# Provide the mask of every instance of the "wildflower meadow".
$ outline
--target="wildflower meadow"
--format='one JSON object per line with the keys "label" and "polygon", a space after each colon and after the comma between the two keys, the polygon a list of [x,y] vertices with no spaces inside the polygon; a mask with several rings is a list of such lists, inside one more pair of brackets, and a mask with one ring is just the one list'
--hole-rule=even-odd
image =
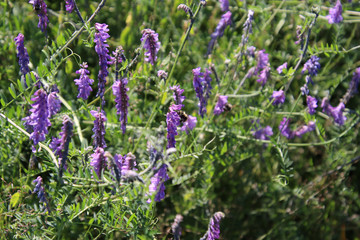
{"label": "wildflower meadow", "polygon": [[0,239],[190,239],[210,240],[219,239],[360,239],[360,98],[359,94],[360,72],[360,0],[197,0],[193,1],[169,0],[58,0],[5,0],[1,3],[0,46]]}

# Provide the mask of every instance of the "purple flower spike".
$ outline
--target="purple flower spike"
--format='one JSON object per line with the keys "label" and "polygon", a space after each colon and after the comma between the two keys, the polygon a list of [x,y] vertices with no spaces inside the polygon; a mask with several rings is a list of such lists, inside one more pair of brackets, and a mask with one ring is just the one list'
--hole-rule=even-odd
{"label": "purple flower spike", "polygon": [[[164,182],[168,180],[169,178],[167,172],[167,168],[166,164],[163,164],[153,177],[152,176],[150,180],[151,182],[149,186],[149,190],[150,194],[156,192],[156,194],[154,200],[157,202],[161,201],[164,197],[165,199],[165,187]],[[150,203],[152,199],[148,199],[147,202]]]}
{"label": "purple flower spike", "polygon": [[314,55],[304,64],[303,70],[302,68],[302,73],[303,73],[307,70],[310,75],[312,76],[316,76],[318,72],[318,71],[321,67],[320,63],[319,62],[320,58]]}
{"label": "purple flower spike", "polygon": [[54,115],[60,111],[61,106],[61,102],[58,97],[57,94],[59,91],[56,85],[54,85],[53,84],[52,89],[51,93],[48,96],[48,102],[49,114],[49,118],[50,118]]}
{"label": "purple flower spike", "polygon": [[65,0],[66,4],[65,7],[67,12],[70,13],[74,10],[75,6],[75,4],[74,0]]}
{"label": "purple flower spike", "polygon": [[252,133],[255,138],[257,139],[264,140],[269,140],[270,138],[268,137],[273,135],[273,133],[272,128],[269,126],[264,127],[266,128],[259,128],[255,131]]}
{"label": "purple flower spike", "polygon": [[45,136],[48,132],[47,128],[52,125],[51,124],[48,118],[49,114],[47,96],[46,92],[42,89],[38,89],[34,94],[34,96],[31,100],[35,102],[31,105],[32,109],[30,110],[31,114],[30,116],[24,118],[23,120],[25,121],[24,125],[31,126],[32,126],[33,130],[33,131],[30,136],[30,139],[33,140],[34,145],[36,145],[40,142],[45,140]]}
{"label": "purple flower spike", "polygon": [[342,22],[343,19],[342,14],[342,6],[340,0],[337,0],[337,2],[334,8],[330,8],[329,13],[330,14],[326,16],[328,20],[329,24],[339,23]]}
{"label": "purple flower spike", "polygon": [[[206,234],[205,233],[206,239],[207,240],[212,240],[219,239],[220,237],[220,222],[225,216],[225,214],[221,212],[216,212],[213,216],[210,221],[208,230]],[[205,240],[205,238],[204,236],[201,240],[203,239]]]}
{"label": "purple flower spike", "polygon": [[222,15],[220,20],[216,28],[214,33],[211,34],[211,39],[208,46],[208,50],[207,54],[209,55],[211,53],[215,43],[216,39],[222,37],[227,26],[229,26],[231,23],[231,15],[232,15],[230,11],[227,11],[226,13]]}
{"label": "purple flower spike", "polygon": [[32,182],[36,184],[34,189],[32,193],[37,193],[39,200],[39,202],[43,202],[44,203],[46,207],[48,212],[50,212],[50,208],[49,203],[46,197],[46,193],[44,187],[42,186],[43,182],[43,180],[41,176],[39,176]]}
{"label": "purple flower spike", "polygon": [[157,54],[160,48],[161,44],[158,39],[158,34],[153,30],[149,29],[145,29],[141,31],[143,35],[142,36],[141,41],[142,43],[145,39],[144,49],[146,50],[145,56],[145,60],[146,62],[150,62],[153,66],[157,59]]}
{"label": "purple flower spike", "polygon": [[256,81],[260,83],[261,83],[262,86],[264,86],[269,78],[270,76],[270,72],[271,68],[267,66],[267,67],[264,68],[260,73],[259,77]]}
{"label": "purple flower spike", "polygon": [[318,107],[317,103],[317,99],[309,95],[308,95],[306,100],[307,102],[308,110],[310,115],[311,115],[315,114],[316,110],[314,110]]}
{"label": "purple flower spike", "polygon": [[121,114],[120,115],[121,128],[123,133],[124,134],[126,130],[127,118],[129,102],[129,98],[127,94],[129,90],[126,86],[128,82],[126,78],[122,78],[124,79],[117,80],[113,85],[112,90],[113,88],[113,93],[116,98],[115,100],[116,104],[117,114]]}
{"label": "purple flower spike", "polygon": [[91,156],[91,160],[90,165],[94,167],[94,170],[100,180],[101,177],[101,173],[104,168],[105,170],[106,164],[107,159],[104,154],[104,149],[100,147],[97,147],[95,151]]}
{"label": "purple flower spike", "polygon": [[[95,23],[95,28],[97,32],[95,34],[94,41],[96,45],[95,46],[95,50],[99,57],[99,63],[100,69],[98,75],[98,92],[96,96],[100,96],[100,98],[104,99],[103,98],[105,90],[106,78],[109,74],[108,70],[108,66],[113,63],[113,59],[109,54],[109,46],[107,43],[107,39],[111,36],[108,34],[109,28],[108,30],[108,25],[106,24]],[[104,100],[103,100],[103,104],[104,104]]]}
{"label": "purple flower spike", "polygon": [[221,11],[225,12],[229,11],[229,1],[227,0],[219,0],[219,1],[221,5]]}
{"label": "purple flower spike", "polygon": [[278,90],[280,91],[273,91],[272,98],[274,99],[273,104],[274,105],[276,105],[283,104],[285,100],[285,94],[283,90]]}
{"label": "purple flower spike", "polygon": [[160,70],[157,72],[157,76],[161,79],[167,79],[168,75],[168,73],[163,70]]}
{"label": "purple flower spike", "polygon": [[184,122],[182,128],[181,126],[181,130],[187,132],[185,133],[189,134],[189,131],[194,129],[196,127],[197,119],[197,118],[190,115],[188,115],[188,117],[186,121]]}
{"label": "purple flower spike", "polygon": [[47,7],[46,3],[42,0],[30,0],[29,3],[33,5],[33,8],[37,14],[39,18],[38,28],[40,28],[42,32],[45,32],[49,21],[47,15]]}
{"label": "purple flower spike", "polygon": [[101,148],[106,148],[105,137],[105,133],[106,133],[104,124],[107,120],[105,113],[93,110],[90,112],[93,117],[95,117],[94,124],[94,128],[92,129],[94,133],[92,136],[94,144],[95,149],[96,148],[100,147]]}
{"label": "purple flower spike", "polygon": [[17,50],[17,52],[18,62],[20,66],[20,70],[23,75],[25,75],[30,72],[30,70],[28,66],[29,62],[29,56],[26,47],[24,47],[24,35],[20,33],[19,33],[17,37],[14,39]]}
{"label": "purple flower spike", "polygon": [[182,96],[182,95],[184,91],[184,89],[181,89],[179,85],[175,85],[177,86],[173,86],[169,88],[174,91],[173,96],[174,100],[176,105],[181,105],[183,107],[184,105],[182,104],[185,99],[185,96]]}
{"label": "purple flower spike", "polygon": [[214,110],[214,114],[217,115],[221,114],[225,110],[227,102],[228,102],[228,96],[219,96],[219,98],[215,106]]}
{"label": "purple flower spike", "polygon": [[283,69],[287,69],[287,62],[285,62],[285,63],[281,65],[276,69],[279,74],[281,74],[283,71]]}
{"label": "purple flower spike", "polygon": [[74,80],[75,83],[78,87],[79,94],[78,94],[77,98],[82,98],[85,100],[87,100],[92,90],[91,85],[93,84],[94,80],[89,78],[90,71],[86,69],[88,68],[88,66],[86,62],[83,62],[80,66],[81,68],[75,72],[77,73],[75,74],[80,74],[80,78]]}
{"label": "purple flower spike", "polygon": [[302,136],[303,135],[308,132],[315,130],[316,126],[315,122],[313,121],[311,121],[307,124],[309,125],[304,125],[302,126],[293,133],[294,135],[301,138]]}
{"label": "purple flower spike", "polygon": [[265,53],[265,50],[261,50],[257,52],[257,64],[254,74],[258,74],[259,70],[260,71],[269,65],[269,59],[268,55],[270,54]]}
{"label": "purple flower spike", "polygon": [[73,124],[70,118],[66,115],[65,115],[63,119],[62,133],[61,131],[60,134],[60,138],[53,138],[51,143],[49,146],[59,158],[59,165],[65,169],[67,169],[66,163],[69,147],[70,141],[73,134]]}
{"label": "purple flower spike", "polygon": [[181,121],[179,114],[176,112],[180,110],[182,106],[180,105],[173,105],[168,109],[170,110],[167,114],[166,118],[167,128],[167,137],[168,141],[167,148],[174,148],[175,146],[176,141],[175,140],[175,136],[178,135],[177,128],[180,124],[180,119]]}
{"label": "purple flower spike", "polygon": [[174,221],[171,226],[172,232],[174,236],[174,240],[180,240],[181,232],[181,228],[180,224],[183,220],[183,219],[182,215],[178,214],[177,214],[174,220]]}
{"label": "purple flower spike", "polygon": [[211,84],[212,78],[210,77],[211,71],[207,69],[205,69],[205,73],[202,73],[200,67],[197,68],[192,70],[194,78],[193,79],[193,84],[196,94],[199,100],[199,105],[198,103],[199,109],[199,114],[200,114],[202,118],[206,112],[206,108],[208,100],[210,96],[212,87]]}
{"label": "purple flower spike", "polygon": [[290,121],[291,120],[284,117],[279,126],[280,133],[284,136],[289,139],[293,138],[293,133],[290,128],[289,125]]}
{"label": "purple flower spike", "polygon": [[323,108],[323,112],[330,116],[331,116],[334,118],[334,122],[341,126],[342,125],[343,125],[347,118],[343,115],[344,109],[345,111],[345,106],[343,102],[340,102],[337,107],[335,107],[331,106],[328,99],[326,98],[325,97],[322,101],[321,107]]}

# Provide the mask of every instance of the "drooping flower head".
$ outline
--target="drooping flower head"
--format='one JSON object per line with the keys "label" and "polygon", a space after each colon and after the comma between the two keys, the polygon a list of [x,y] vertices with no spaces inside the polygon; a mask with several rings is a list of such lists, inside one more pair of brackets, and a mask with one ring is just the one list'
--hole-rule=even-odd
{"label": "drooping flower head", "polygon": [[180,224],[183,220],[183,219],[182,215],[178,214],[177,214],[174,220],[174,221],[171,226],[172,232],[174,236],[174,240],[180,240],[181,232],[181,228]]}
{"label": "drooping flower head", "polygon": [[214,109],[214,114],[217,115],[221,114],[226,109],[226,105],[228,102],[228,96],[219,96],[219,97]]}
{"label": "drooping flower head", "polygon": [[329,24],[339,23],[343,20],[342,13],[342,8],[341,1],[339,0],[337,0],[336,5],[332,8],[329,9],[329,15],[326,16],[328,20]]}
{"label": "drooping flower head", "polygon": [[75,79],[74,81],[76,86],[77,85],[78,86],[78,90],[79,92],[77,98],[83,98],[85,101],[90,96],[90,92],[92,91],[91,85],[93,84],[94,80],[89,78],[90,71],[86,69],[88,68],[88,66],[86,62],[83,62],[80,66],[81,68],[75,72],[77,73],[75,74],[80,74],[80,75],[79,79]]}
{"label": "drooping flower head", "polygon": [[37,193],[39,200],[39,202],[43,202],[44,203],[46,207],[48,212],[50,212],[50,208],[49,203],[46,197],[46,193],[44,187],[42,186],[43,182],[43,180],[41,176],[39,176],[32,182],[36,184],[34,190],[33,189],[32,193]]}
{"label": "drooping flower head", "polygon": [[285,117],[284,117],[279,126],[280,133],[284,136],[289,139],[293,138],[293,133],[290,128],[289,123],[290,123],[290,119],[288,119]]}
{"label": "drooping flower head", "polygon": [[293,135],[301,138],[302,136],[303,135],[308,132],[315,130],[316,126],[315,122],[314,121],[310,121],[307,125],[304,125],[300,127],[296,130],[293,133]]}
{"label": "drooping flower head", "polygon": [[127,83],[128,83],[127,78],[123,78],[119,80],[118,80],[114,83],[112,87],[114,96],[116,97],[115,100],[116,104],[117,114],[121,114],[120,115],[121,128],[123,133],[124,134],[126,130],[127,118],[129,102],[129,98],[127,94],[128,90],[130,89],[126,87]]}
{"label": "drooping flower head", "polygon": [[161,44],[158,39],[158,33],[157,33],[153,30],[149,29],[145,29],[141,31],[143,35],[142,36],[141,41],[142,43],[145,39],[144,49],[146,50],[145,55],[145,60],[146,62],[150,62],[153,66],[157,59],[157,54],[160,48]]}
{"label": "drooping flower head", "polygon": [[242,37],[241,44],[240,44],[242,47],[246,45],[248,41],[249,35],[252,34],[252,23],[254,19],[254,12],[251,10],[248,11],[248,16],[246,21],[245,22],[243,26],[243,32]]}
{"label": "drooping flower head", "polygon": [[24,47],[24,35],[20,33],[19,33],[17,37],[14,39],[17,51],[18,62],[20,66],[20,70],[22,74],[22,75],[26,75],[30,70],[28,66],[29,62],[29,56],[26,47]]}
{"label": "drooping flower head", "polygon": [[94,144],[95,149],[96,148],[100,147],[101,148],[106,148],[105,137],[105,132],[106,134],[105,127],[105,123],[107,120],[106,116],[105,116],[104,112],[101,112],[93,110],[90,112],[93,117],[95,117],[94,124],[94,128],[92,129],[94,133],[92,136]]}
{"label": "drooping flower head", "polygon": [[256,53],[257,58],[257,65],[254,73],[255,75],[269,65],[269,58],[268,53],[265,53],[265,50],[261,50]]}
{"label": "drooping flower head", "polygon": [[279,74],[281,74],[283,70],[283,69],[287,69],[287,62],[285,62],[285,63],[281,65],[276,69]]}
{"label": "drooping flower head", "polygon": [[74,0],[65,0],[66,5],[65,3],[65,5],[66,11],[70,13],[74,10],[75,6],[75,4]]}
{"label": "drooping flower head", "polygon": [[174,99],[176,105],[181,105],[183,107],[184,105],[182,104],[185,99],[185,96],[182,96],[182,95],[184,91],[184,89],[181,89],[179,85],[175,85],[177,86],[173,86],[169,88],[174,91],[173,95],[173,99]]}
{"label": "drooping flower head", "polygon": [[60,102],[58,95],[56,94],[60,92],[59,91],[56,84],[55,83],[52,87],[51,92],[48,96],[48,102],[49,114],[49,118],[50,118],[54,115],[60,111],[61,105],[61,100]]}
{"label": "drooping flower head", "polygon": [[[149,193],[151,194],[156,193],[154,200],[157,202],[161,201],[164,197],[165,199],[165,186],[164,182],[168,180],[169,178],[168,174],[167,173],[167,165],[165,164],[163,164],[160,168],[150,180],[151,182],[149,186]],[[150,203],[152,199],[148,199],[147,202]]]}
{"label": "drooping flower head", "polygon": [[212,240],[219,239],[220,237],[220,222],[225,216],[225,214],[221,212],[216,212],[210,220],[208,230],[206,234],[205,233],[206,239],[205,237],[200,240]]}
{"label": "drooping flower head", "polygon": [[264,86],[269,78],[270,76],[270,72],[271,68],[268,66],[267,66],[260,72],[259,77],[256,81],[260,83],[261,83],[262,86]]}
{"label": "drooping flower head", "polygon": [[309,95],[308,95],[306,100],[307,102],[308,110],[310,115],[311,115],[315,114],[316,110],[314,110],[318,107],[317,103],[317,99],[316,98]]}
{"label": "drooping flower head", "polygon": [[37,14],[39,18],[38,28],[40,28],[42,32],[45,32],[49,21],[47,15],[47,6],[44,0],[30,0],[29,3],[33,5],[33,8]]}
{"label": "drooping flower head", "polygon": [[107,158],[104,153],[105,153],[103,148],[99,147],[97,147],[95,151],[91,156],[91,160],[90,164],[93,168],[94,166],[94,171],[97,175],[100,180],[101,177],[101,172],[102,172],[104,168],[105,170]]}
{"label": "drooping flower head", "polygon": [[[113,59],[109,54],[109,46],[107,43],[107,39],[111,36],[108,34],[109,28],[108,30],[108,25],[106,24],[95,23],[95,27],[96,31],[94,39],[95,44],[95,50],[99,57],[99,65],[100,67],[98,75],[98,91],[97,96],[99,96],[103,99],[104,94],[105,90],[106,78],[109,74],[108,70],[108,66],[113,63]],[[103,102],[104,104],[104,99]]]}
{"label": "drooping flower head", "polygon": [[52,141],[49,146],[54,152],[55,155],[59,157],[59,163],[61,169],[61,167],[65,169],[66,169],[66,162],[68,154],[69,146],[73,132],[73,124],[70,118],[66,115],[63,117],[63,121],[62,132],[60,132],[60,138],[53,138]]}
{"label": "drooping flower head", "polygon": [[204,114],[206,114],[206,108],[208,100],[210,96],[211,92],[210,90],[212,89],[211,84],[212,79],[210,76],[211,72],[207,69],[205,69],[205,73],[201,73],[201,67],[192,70],[193,74],[193,84],[196,94],[196,95],[199,100],[199,105],[198,103],[199,109],[199,114],[203,117]]}
{"label": "drooping flower head", "polygon": [[172,105],[171,107],[170,105],[169,111],[167,114],[166,118],[167,128],[167,137],[168,141],[167,148],[174,148],[175,146],[176,141],[175,140],[175,136],[178,135],[177,128],[180,124],[180,117],[177,111],[179,111],[180,110],[182,106],[180,105]]}
{"label": "drooping flower head", "polygon": [[303,70],[302,68],[302,73],[303,73],[307,70],[310,75],[312,76],[316,76],[318,72],[318,71],[321,67],[320,63],[319,62],[320,58],[314,55],[304,64]]}
{"label": "drooping flower head", "polygon": [[323,108],[323,112],[334,118],[334,122],[341,126],[342,125],[344,124],[347,118],[343,115],[343,113],[345,109],[345,104],[342,102],[339,103],[337,107],[334,107],[330,105],[329,100],[325,97],[322,101],[321,107]]}
{"label": "drooping flower head", "polygon": [[219,0],[219,1],[221,5],[221,11],[225,12],[229,11],[229,1],[227,0]]}
{"label": "drooping flower head", "polygon": [[276,105],[283,104],[285,100],[285,94],[283,90],[278,90],[280,91],[273,91],[272,98],[273,99],[274,99],[273,103],[271,104]]}
{"label": "drooping flower head", "polygon": [[181,130],[187,132],[185,133],[189,134],[189,131],[194,129],[196,127],[197,119],[197,118],[190,115],[188,115],[187,120],[184,122],[182,128],[181,126]]}
{"label": "drooping flower head", "polygon": [[30,139],[33,140],[34,145],[36,145],[40,142],[45,140],[45,136],[48,132],[47,128],[52,125],[51,124],[49,120],[48,98],[46,93],[44,89],[39,89],[34,93],[34,97],[31,99],[34,103],[31,105],[32,109],[30,110],[31,114],[30,116],[24,118],[23,120],[25,121],[24,125],[31,126],[32,126],[33,131],[30,136]]}
{"label": "drooping flower head", "polygon": [[220,20],[214,32],[214,33],[211,34],[211,39],[208,46],[208,50],[207,54],[209,55],[211,53],[215,43],[218,38],[222,37],[227,26],[231,25],[231,15],[232,15],[230,11],[227,11],[226,13],[222,15]]}

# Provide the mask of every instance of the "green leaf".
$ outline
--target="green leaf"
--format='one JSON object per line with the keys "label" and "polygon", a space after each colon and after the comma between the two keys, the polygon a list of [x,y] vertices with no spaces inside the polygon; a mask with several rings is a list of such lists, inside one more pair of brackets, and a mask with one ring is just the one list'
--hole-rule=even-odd
{"label": "green leaf", "polygon": [[12,83],[11,84],[9,88],[9,92],[13,98],[16,98],[16,91]]}
{"label": "green leaf", "polygon": [[227,143],[226,141],[223,147],[222,147],[220,155],[222,155],[227,152]]}
{"label": "green leaf", "polygon": [[0,102],[2,106],[4,106],[7,104],[5,102],[1,97]]}
{"label": "green leaf", "polygon": [[16,192],[16,193],[12,195],[10,202],[11,207],[13,207],[17,206],[20,200],[21,196],[20,192]]}

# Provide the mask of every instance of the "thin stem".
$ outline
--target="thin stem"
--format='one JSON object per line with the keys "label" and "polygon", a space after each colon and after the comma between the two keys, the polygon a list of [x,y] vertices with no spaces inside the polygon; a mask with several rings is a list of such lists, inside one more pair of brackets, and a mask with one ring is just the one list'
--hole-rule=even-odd
{"label": "thin stem", "polygon": [[75,10],[82,23],[85,24],[85,22],[81,15],[81,14],[78,8],[75,0],[73,0],[74,2],[74,4]]}

